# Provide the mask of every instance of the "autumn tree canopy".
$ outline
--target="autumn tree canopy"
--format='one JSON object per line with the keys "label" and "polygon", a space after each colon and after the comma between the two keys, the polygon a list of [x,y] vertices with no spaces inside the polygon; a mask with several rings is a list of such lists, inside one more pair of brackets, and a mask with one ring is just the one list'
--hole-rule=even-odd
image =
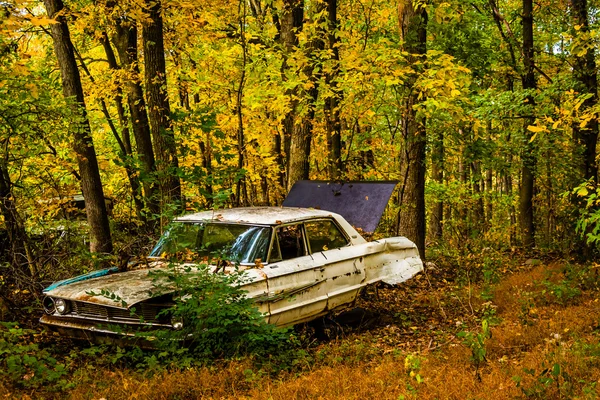
{"label": "autumn tree canopy", "polygon": [[596,193],[597,178],[598,102],[597,71],[598,5],[595,0],[552,1],[476,0],[471,2],[426,0],[346,0],[136,1],[104,0],[89,2],[8,0],[2,4],[0,48],[0,139],[3,143],[0,166],[0,208],[17,262],[36,272],[31,236],[47,228],[65,208],[66,200],[77,193],[85,196],[92,251],[111,252],[111,239],[104,196],[114,199],[113,220],[137,225],[153,233],[174,213],[215,207],[278,204],[298,179],[367,180],[397,180],[399,184],[382,227],[415,240],[423,253],[427,244],[441,240],[461,247],[471,239],[481,239],[494,246],[570,250],[588,248],[598,241]]}

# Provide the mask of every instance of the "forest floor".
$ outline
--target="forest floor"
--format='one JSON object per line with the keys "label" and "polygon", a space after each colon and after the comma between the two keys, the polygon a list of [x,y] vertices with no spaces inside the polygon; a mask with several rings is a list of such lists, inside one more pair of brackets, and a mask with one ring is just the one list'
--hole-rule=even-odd
{"label": "forest floor", "polygon": [[567,398],[594,399],[600,397],[600,308],[599,273],[597,264],[580,265],[558,260],[552,261],[526,260],[515,257],[508,262],[499,262],[483,257],[469,261],[472,268],[457,269],[429,263],[424,273],[400,286],[372,288],[362,297],[360,306],[374,314],[359,327],[331,329],[329,341],[305,338],[305,350],[289,363],[291,367],[277,373],[267,372],[248,359],[218,362],[210,366],[172,369],[157,369],[151,373],[132,367],[121,368],[118,364],[78,365],[63,388],[50,390],[11,386],[8,382],[0,383],[0,397],[13,398],[132,399],[246,398],[253,399],[441,399]]}

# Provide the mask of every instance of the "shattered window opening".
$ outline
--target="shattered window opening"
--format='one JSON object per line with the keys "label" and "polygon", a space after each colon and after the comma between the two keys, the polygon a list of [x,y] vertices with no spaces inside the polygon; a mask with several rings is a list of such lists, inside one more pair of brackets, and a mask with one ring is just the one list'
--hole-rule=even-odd
{"label": "shattered window opening", "polygon": [[281,260],[287,260],[306,255],[306,250],[303,233],[302,224],[292,225],[279,227],[276,232],[280,250]]}
{"label": "shattered window opening", "polygon": [[330,220],[319,220],[305,223],[306,233],[311,253],[348,246],[349,241],[341,232],[334,222]]}

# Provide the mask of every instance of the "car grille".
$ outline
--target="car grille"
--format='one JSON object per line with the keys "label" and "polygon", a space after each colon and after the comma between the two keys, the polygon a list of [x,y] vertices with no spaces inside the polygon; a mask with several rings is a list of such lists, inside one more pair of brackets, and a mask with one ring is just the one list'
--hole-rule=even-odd
{"label": "car grille", "polygon": [[71,302],[71,313],[83,317],[119,322],[126,322],[158,324],[163,324],[168,323],[169,319],[167,315],[158,315],[166,306],[162,306],[142,303],[135,306],[131,310],[104,306],[96,304],[77,301]]}

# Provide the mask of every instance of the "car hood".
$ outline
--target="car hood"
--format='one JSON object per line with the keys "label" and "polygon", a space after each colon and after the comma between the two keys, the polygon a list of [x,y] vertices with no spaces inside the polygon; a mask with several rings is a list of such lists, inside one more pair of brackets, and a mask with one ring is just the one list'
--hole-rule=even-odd
{"label": "car hood", "polygon": [[169,285],[166,277],[162,277],[156,272],[168,270],[164,267],[155,267],[147,269],[142,269],[120,272],[115,268],[98,271],[56,283],[45,289],[44,293],[51,297],[86,302],[115,307],[128,308],[137,303],[172,291],[174,287]]}

